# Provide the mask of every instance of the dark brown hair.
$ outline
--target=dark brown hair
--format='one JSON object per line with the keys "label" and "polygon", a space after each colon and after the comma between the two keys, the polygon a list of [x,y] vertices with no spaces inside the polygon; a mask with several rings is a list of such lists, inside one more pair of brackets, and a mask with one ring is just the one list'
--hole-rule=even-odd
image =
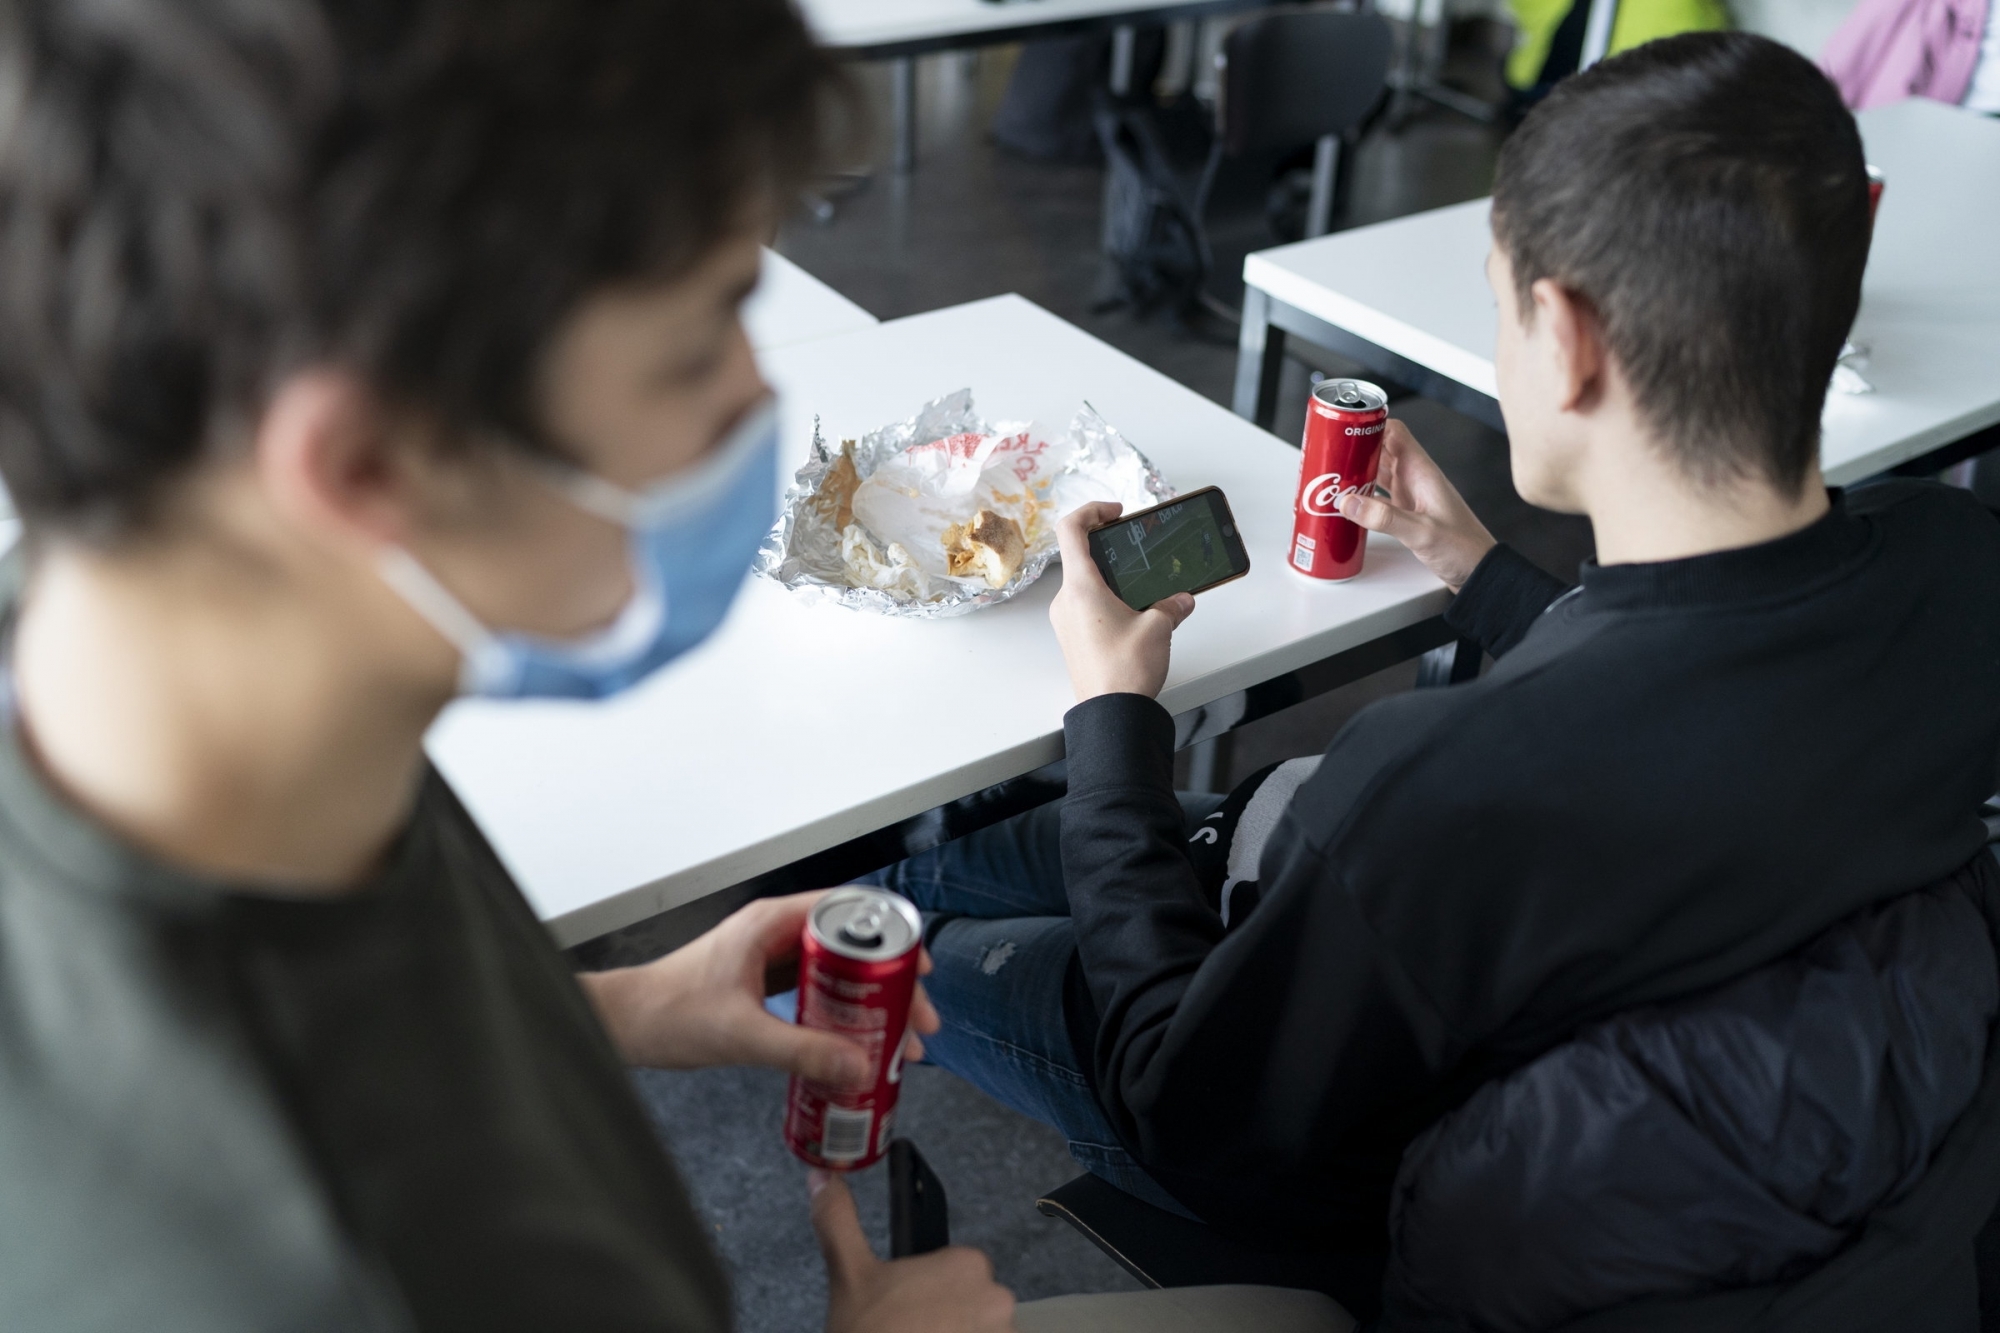
{"label": "dark brown hair", "polygon": [[1510,261],[1526,318],[1532,283],[1548,277],[1589,303],[1649,425],[1687,475],[1705,483],[1756,477],[1796,494],[1817,451],[1823,400],[1839,351],[1857,312],[1870,232],[1865,165],[1857,127],[1830,81],[1804,57],[1768,39],[1741,33],[1700,33],[1659,40],[1600,63],[1560,84],[1528,117],[1503,149],[1493,196],[1493,234]]}
{"label": "dark brown hair", "polygon": [[764,204],[784,205],[820,155],[827,109],[842,79],[783,0],[0,0],[0,471],[27,522],[109,539],[143,525],[166,487],[254,414],[283,373],[316,358],[343,363],[461,437],[484,425],[538,439],[530,388],[537,356],[562,318],[593,289],[678,276]]}

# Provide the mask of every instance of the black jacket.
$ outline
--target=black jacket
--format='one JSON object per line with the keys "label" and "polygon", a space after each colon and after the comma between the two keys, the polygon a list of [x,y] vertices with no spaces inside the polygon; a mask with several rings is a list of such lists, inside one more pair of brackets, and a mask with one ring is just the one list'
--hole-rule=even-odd
{"label": "black jacket", "polygon": [[1656,564],[1590,567],[1572,592],[1501,547],[1483,562],[1447,616],[1501,659],[1486,677],[1456,688],[1399,695],[1365,710],[1336,739],[1263,851],[1260,905],[1227,931],[1203,894],[1171,787],[1172,725],[1157,703],[1131,695],[1090,700],[1066,718],[1070,788],[1063,814],[1063,855],[1081,963],[1071,1014],[1113,1124],[1155,1177],[1204,1218],[1250,1241],[1386,1251],[1391,1187],[1408,1144],[1477,1090],[1612,1016],[1705,991],[1787,956],[1853,913],[1945,879],[1984,846],[1981,800],[1993,791],[2000,744],[2000,526],[1966,494],[1920,483],[1890,483],[1834,498],[1833,513],[1800,533],[1757,547]]}
{"label": "black jacket", "polygon": [[1385,1326],[1407,1333],[1532,1333],[1593,1315],[1587,1328],[1811,1331],[1974,1328],[1978,1291],[1970,1279],[1973,1237],[2000,1199],[2000,1062],[1989,1058],[2000,1001],[2000,870],[1986,852],[1937,885],[1861,910],[1788,956],[1704,993],[1619,1014],[1484,1087],[1406,1150],[1392,1208]]}

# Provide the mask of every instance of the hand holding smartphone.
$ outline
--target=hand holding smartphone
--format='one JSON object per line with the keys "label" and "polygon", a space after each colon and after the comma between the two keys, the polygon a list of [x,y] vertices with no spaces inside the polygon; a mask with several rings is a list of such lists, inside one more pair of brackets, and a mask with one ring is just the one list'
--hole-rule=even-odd
{"label": "hand holding smartphone", "polygon": [[1247,552],[1223,492],[1212,485],[1092,529],[1088,535],[1089,552],[1108,585],[1130,608],[1143,611],[1163,599],[1181,592],[1197,593],[1244,576],[1251,568]]}

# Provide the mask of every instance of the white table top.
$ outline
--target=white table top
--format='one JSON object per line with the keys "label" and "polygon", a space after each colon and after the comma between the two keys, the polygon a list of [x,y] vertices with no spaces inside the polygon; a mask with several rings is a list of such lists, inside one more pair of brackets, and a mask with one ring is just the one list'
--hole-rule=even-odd
{"label": "white table top", "polygon": [[758,288],[743,307],[743,317],[752,347],[758,352],[874,326],[879,322],[873,315],[781,255],[765,249]]}
{"label": "white table top", "polygon": [[[803,601],[766,579],[753,579],[717,636],[628,695],[602,704],[462,702],[449,709],[429,737],[430,751],[557,937],[566,945],[619,928],[1060,758],[1062,716],[1073,700],[1046,614],[1060,567],[1011,603],[946,621],[895,620]],[[1176,487],[1224,486],[1252,554],[1251,575],[1208,594],[1178,636],[1164,704],[1177,714],[1437,615],[1448,601],[1443,587],[1394,541],[1371,542],[1364,576],[1346,585],[1316,585],[1284,567],[1299,454],[1287,444],[1016,296],[955,307],[766,353],[762,365],[782,393],[786,476],[806,455],[814,413],[832,439],[912,414],[924,400],[968,385],[989,418],[1034,418],[1062,428],[1086,397],[1144,451]]]}
{"label": "white table top", "polygon": [[1294,307],[1485,394],[1498,398],[1493,362],[1496,309],[1483,269],[1490,241],[1489,200],[1484,198],[1246,255],[1243,272],[1246,284]]}
{"label": "white table top", "polygon": [[1004,34],[1015,29],[1076,20],[1113,19],[1121,15],[1156,12],[1173,8],[1215,4],[1215,0],[948,0],[801,0],[800,7],[810,27],[822,43],[833,48],[868,48],[910,43],[941,42]]}
{"label": "white table top", "polygon": [[2000,121],[1922,98],[1862,112],[1858,117],[1869,157],[1887,176],[1853,341],[1872,350],[1862,374],[1876,389],[1868,395],[1830,394],[1823,423],[1822,463],[1830,481],[1837,484],[1859,480],[2000,421],[2000,235]]}
{"label": "white table top", "polygon": [[[2000,247],[1975,239],[2000,213],[2000,122],[1928,100],[1914,99],[1858,115],[1869,158],[1887,177],[1853,339],[1873,352],[1864,374],[1877,391],[1866,395],[1829,394],[1823,424],[1822,465],[1831,483],[1854,482],[2000,421]],[[1488,395],[1498,396],[1493,366],[1495,308],[1482,270],[1489,239],[1487,200],[1479,200],[1250,255],[1245,260],[1244,281],[1273,297]]]}

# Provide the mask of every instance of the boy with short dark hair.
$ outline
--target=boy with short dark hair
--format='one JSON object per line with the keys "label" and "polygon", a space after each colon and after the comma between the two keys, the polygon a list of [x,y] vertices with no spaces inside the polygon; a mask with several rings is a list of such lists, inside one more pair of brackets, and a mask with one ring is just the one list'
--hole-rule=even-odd
{"label": "boy with short dark hair", "polygon": [[[1083,535],[1117,511],[1100,505],[1064,522],[1064,586],[1051,611],[1080,702],[1066,718],[1069,790],[1063,805],[894,868],[881,877],[935,912],[933,992],[945,1023],[931,1057],[1064,1130],[1081,1162],[1127,1190],[1255,1241],[1340,1255],[1329,1280],[1357,1315],[1376,1311],[1393,1238],[1392,1306],[1412,1326],[1542,1329],[1612,1305],[1788,1281],[1824,1262],[1913,1187],[1988,1073],[1985,1035],[2000,1005],[1992,939],[1999,888],[1979,815],[2000,751],[2000,527],[1964,493],[1915,482],[1829,492],[1816,464],[1820,403],[1858,302],[1871,222],[1857,127],[1822,74],[1794,52],[1746,34],[1660,40],[1561,84],[1504,148],[1493,200],[1498,382],[1517,488],[1531,503],[1592,518],[1598,552],[1572,590],[1494,542],[1400,423],[1387,430],[1380,496],[1347,497],[1344,514],[1404,541],[1458,594],[1446,620],[1500,660],[1481,680],[1370,706],[1320,755],[1258,775],[1226,801],[1172,791],[1173,724],[1155,701],[1188,596],[1131,613],[1096,576]],[[1675,1050],[1694,1082],[1683,1105],[1642,1054]],[[1695,1003],[1666,1038],[1648,1005]],[[1820,984],[1783,991],[1812,944]],[[1941,1267],[1970,1259],[1969,1233],[1937,1247]],[[1565,1063],[1596,1032],[1596,1063]]]}

